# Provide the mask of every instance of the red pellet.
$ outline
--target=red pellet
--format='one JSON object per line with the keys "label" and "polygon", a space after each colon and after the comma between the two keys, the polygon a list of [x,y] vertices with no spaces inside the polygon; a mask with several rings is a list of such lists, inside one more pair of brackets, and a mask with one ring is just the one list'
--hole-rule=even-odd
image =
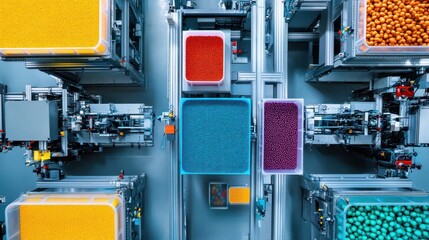
{"label": "red pellet", "polygon": [[297,156],[298,142],[298,106],[294,103],[266,102],[264,108],[264,170],[293,170],[297,168],[298,154]]}
{"label": "red pellet", "polygon": [[186,79],[189,81],[196,81],[194,82],[203,81],[222,81],[224,74],[224,43],[222,37],[212,36],[192,36],[187,38],[186,43]]}

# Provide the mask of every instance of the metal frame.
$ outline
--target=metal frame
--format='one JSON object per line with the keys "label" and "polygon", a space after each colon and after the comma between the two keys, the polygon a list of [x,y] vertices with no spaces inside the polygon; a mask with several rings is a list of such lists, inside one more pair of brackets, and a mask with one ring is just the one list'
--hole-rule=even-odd
{"label": "metal frame", "polygon": [[[61,78],[65,81],[75,84],[77,83],[85,85],[131,85],[142,86],[145,84],[143,70],[144,63],[143,50],[144,45],[143,38],[143,6],[141,1],[131,0],[112,0],[110,8],[111,14],[110,24],[111,28],[111,47],[109,56],[95,57],[52,57],[48,56],[44,57],[14,58],[3,58],[3,60],[25,60],[27,69],[38,69]],[[130,37],[130,32],[134,32],[133,42]]]}
{"label": "metal frame", "polygon": [[323,240],[335,239],[337,227],[336,222],[336,203],[338,199],[345,198],[352,196],[369,196],[373,195],[396,196],[420,196],[424,197],[429,195],[429,193],[418,189],[412,188],[412,181],[407,179],[383,179],[371,174],[321,174],[317,175],[308,175],[300,182],[303,189],[303,218],[307,221],[311,223],[311,238]]}

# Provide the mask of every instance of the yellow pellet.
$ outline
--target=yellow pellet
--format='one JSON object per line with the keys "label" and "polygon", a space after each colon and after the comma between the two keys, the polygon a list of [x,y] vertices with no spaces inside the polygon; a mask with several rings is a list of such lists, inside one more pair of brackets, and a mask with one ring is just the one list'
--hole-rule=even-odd
{"label": "yellow pellet", "polygon": [[80,239],[103,240],[115,240],[115,220],[114,211],[109,205],[22,205],[20,208],[20,238],[26,240],[73,240]]}
{"label": "yellow pellet", "polygon": [[0,49],[9,49],[4,52],[5,55],[9,54],[11,55],[22,54],[22,51],[10,51],[23,49],[26,54],[42,55],[57,54],[61,55],[80,54],[102,54],[108,49],[101,40],[106,40],[109,20],[107,14],[101,11],[106,7],[106,0],[57,0],[53,2],[50,0],[2,0],[0,6],[1,17],[0,18]]}

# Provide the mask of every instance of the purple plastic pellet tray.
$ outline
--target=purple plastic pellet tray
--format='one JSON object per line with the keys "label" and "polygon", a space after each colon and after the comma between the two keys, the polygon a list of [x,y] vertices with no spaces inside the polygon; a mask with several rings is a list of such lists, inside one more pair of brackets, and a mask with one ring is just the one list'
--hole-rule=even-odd
{"label": "purple plastic pellet tray", "polygon": [[265,99],[262,104],[262,133],[261,152],[264,174],[284,174],[299,175],[303,173],[303,99]]}

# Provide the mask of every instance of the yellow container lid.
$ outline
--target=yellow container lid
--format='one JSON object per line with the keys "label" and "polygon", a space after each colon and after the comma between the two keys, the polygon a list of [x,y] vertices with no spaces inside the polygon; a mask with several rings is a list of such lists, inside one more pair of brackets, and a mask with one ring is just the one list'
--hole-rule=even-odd
{"label": "yellow container lid", "polygon": [[50,0],[2,0],[0,6],[0,56],[10,57],[23,56],[71,56],[82,55],[86,56],[91,55],[95,56],[108,55],[110,47],[110,0],[57,0],[53,2]]}

